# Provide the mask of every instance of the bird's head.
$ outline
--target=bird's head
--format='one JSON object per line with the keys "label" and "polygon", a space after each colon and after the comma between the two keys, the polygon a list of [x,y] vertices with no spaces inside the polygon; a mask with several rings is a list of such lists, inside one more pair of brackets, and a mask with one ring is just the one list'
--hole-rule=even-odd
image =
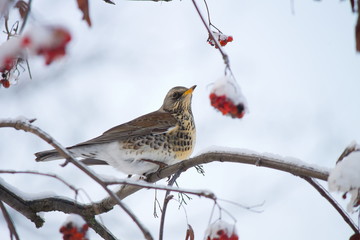
{"label": "bird's head", "polygon": [[193,90],[197,87],[195,85],[189,88],[179,86],[174,88],[170,89],[165,98],[162,106],[163,107],[159,108],[167,112],[174,113],[188,111],[192,112],[191,111],[191,104],[192,94]]}

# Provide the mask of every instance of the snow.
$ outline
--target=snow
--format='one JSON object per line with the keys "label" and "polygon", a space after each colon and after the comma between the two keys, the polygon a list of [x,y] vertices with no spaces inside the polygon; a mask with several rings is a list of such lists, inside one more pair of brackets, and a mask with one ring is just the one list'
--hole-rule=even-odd
{"label": "snow", "polygon": [[219,146],[210,146],[196,153],[193,157],[198,156],[202,154],[213,152],[218,153],[231,153],[233,154],[246,155],[267,158],[272,159],[270,160],[283,163],[287,163],[298,166],[310,168],[314,169],[320,172],[329,172],[330,170],[331,169],[325,167],[314,164],[311,164],[297,158],[289,156],[282,156],[278,154],[270,153],[266,152],[260,153],[252,150],[240,148],[235,148]]}
{"label": "snow", "polygon": [[[332,169],[329,176],[328,181],[329,190],[332,191],[344,192],[344,193],[348,192],[352,195],[349,203],[347,207],[347,211],[354,212],[354,206],[358,200],[359,196],[360,184],[360,151],[352,151],[349,155],[345,157],[340,161],[337,164],[334,169]],[[347,148],[355,146],[355,149],[359,149],[359,146],[353,144]]]}
{"label": "snow", "polygon": [[23,57],[24,53],[22,48],[21,47],[21,38],[17,37],[12,37],[7,41],[3,42],[0,46],[0,64],[3,64],[7,58],[12,57],[10,58]]}
{"label": "snow", "polygon": [[54,33],[54,31],[55,27],[45,26],[32,26],[32,28],[24,34],[24,37],[28,37],[31,41],[30,48],[30,50],[35,51],[40,48],[48,48],[53,46],[57,41],[57,37]]}
{"label": "snow", "polygon": [[11,3],[11,1],[9,0],[1,0],[0,3],[0,17],[2,18],[3,15],[7,13],[10,7]]}
{"label": "snow", "polygon": [[73,201],[73,199],[57,195],[57,194],[51,191],[46,191],[35,193],[31,192],[33,193],[24,192],[7,183],[3,178],[0,178],[0,185],[4,186],[5,187],[18,196],[26,201],[37,200],[35,199],[52,198],[58,198],[65,199],[71,201]]}
{"label": "snow", "polygon": [[220,219],[211,224],[209,226],[205,232],[205,236],[204,239],[206,240],[209,236],[212,240],[213,239],[219,238],[218,230],[223,230],[225,234],[229,237],[230,237],[234,234],[238,234],[237,233],[235,225],[230,224]]}
{"label": "snow", "polygon": [[[212,22],[223,31],[232,35],[236,41],[226,46],[232,70],[248,101],[251,112],[240,121],[221,116],[206,102],[212,85],[208,86],[224,73],[223,61],[218,51],[206,43],[207,34],[193,8],[191,1],[151,2],[117,1],[115,6],[106,4],[102,1],[89,1],[93,25],[90,29],[81,19],[82,15],[73,1],[41,1],[34,1],[28,27],[35,22],[61,24],[70,28],[75,40],[69,46],[69,57],[44,68],[41,57],[32,57],[30,62],[33,80],[29,80],[26,72],[20,76],[19,85],[0,90],[0,116],[6,118],[21,115],[38,118],[37,125],[65,145],[71,145],[98,135],[108,128],[127,121],[158,108],[166,93],[172,86],[198,86],[193,95],[193,109],[197,130],[196,152],[212,145],[229,146],[256,150],[260,154],[264,152],[278,153],[282,156],[294,156],[309,163],[314,163],[332,168],[343,148],[350,140],[359,136],[360,108],[359,54],[355,54],[354,22],[357,15],[352,13],[346,1],[295,1],[295,16],[285,2],[259,1],[213,1],[209,3]],[[245,212],[230,204],[227,208],[241,225],[241,239],[275,239],[279,240],[326,239],[348,239],[352,232],[330,205],[306,183],[288,174],[276,174],[271,170],[232,164],[206,164],[204,177],[193,170],[186,171],[179,180],[180,187],[197,189],[210,188],[220,198],[251,204],[266,201],[265,211],[259,214]],[[36,170],[60,174],[75,185],[84,188],[96,201],[105,195],[104,191],[71,165],[60,169],[57,163],[41,164],[33,161],[33,153],[47,149],[48,145],[29,134],[16,132],[12,129],[2,129],[0,134],[1,144],[0,159],[8,169]],[[28,239],[54,239],[60,225],[65,219],[60,212],[46,213],[46,226],[37,230],[27,218],[15,217],[18,234]],[[154,237],[158,234],[159,221],[153,218],[153,191],[140,191],[124,200],[147,227]],[[109,213],[101,215],[107,227],[120,239],[143,239],[131,220],[115,208]],[[212,200],[194,198],[186,207],[197,239],[202,239],[212,207]],[[73,192],[65,193],[49,181],[41,181],[19,174],[14,177],[20,190],[31,192],[51,189],[61,195],[73,197]],[[184,239],[185,221],[176,208],[166,216],[167,239]],[[124,177],[120,172],[108,166],[93,166],[94,171]],[[6,222],[0,217],[0,233],[8,233]],[[94,234],[91,240],[102,239]],[[309,218],[309,212],[313,213],[317,217]],[[148,24],[150,18],[155,24]]]}
{"label": "snow", "polygon": [[83,218],[76,214],[69,214],[69,215],[66,219],[62,226],[67,226],[69,224],[73,224],[71,225],[77,228],[77,229],[81,229],[84,224],[86,224],[86,223],[83,219]]}
{"label": "snow", "polygon": [[247,110],[247,102],[245,97],[242,93],[241,89],[237,82],[232,78],[229,76],[225,76],[220,78],[216,81],[215,82],[211,91],[211,92],[216,94],[217,96],[221,96],[225,95],[227,98],[231,99],[234,104],[237,105],[241,103],[243,104],[246,110]]}
{"label": "snow", "polygon": [[30,123],[36,120],[37,119],[32,118],[28,118],[24,116],[20,115],[18,117],[12,118],[0,118],[0,122],[19,122],[19,121],[21,122]]}

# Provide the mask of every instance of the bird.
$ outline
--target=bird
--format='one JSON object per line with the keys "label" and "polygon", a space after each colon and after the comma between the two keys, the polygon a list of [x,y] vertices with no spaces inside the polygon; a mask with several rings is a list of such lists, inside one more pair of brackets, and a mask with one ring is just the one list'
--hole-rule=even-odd
{"label": "bird", "polygon": [[[191,107],[192,95],[196,85],[189,88],[178,86],[169,90],[164,100],[162,105],[159,109],[107,130],[102,135],[67,148],[74,157],[79,158],[85,165],[109,165],[122,172],[129,175],[146,175],[155,172],[160,168],[169,165],[188,159],[194,150],[196,139],[196,129]],[[37,163],[41,162],[55,160],[64,158],[54,149],[35,153]]]}

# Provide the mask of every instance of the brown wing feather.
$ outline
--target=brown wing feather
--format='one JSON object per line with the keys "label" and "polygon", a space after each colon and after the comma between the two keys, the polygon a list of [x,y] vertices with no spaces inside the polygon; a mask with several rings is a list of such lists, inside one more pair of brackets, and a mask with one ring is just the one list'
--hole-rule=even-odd
{"label": "brown wing feather", "polygon": [[156,111],[139,117],[133,120],[123,124],[117,126],[110,129],[105,132],[100,136],[79,144],[72,147],[82,146],[92,144],[99,144],[126,139],[127,137],[141,136],[153,133],[154,134],[158,134],[163,133],[169,130],[169,128],[175,127],[177,122],[175,118],[169,113]]}

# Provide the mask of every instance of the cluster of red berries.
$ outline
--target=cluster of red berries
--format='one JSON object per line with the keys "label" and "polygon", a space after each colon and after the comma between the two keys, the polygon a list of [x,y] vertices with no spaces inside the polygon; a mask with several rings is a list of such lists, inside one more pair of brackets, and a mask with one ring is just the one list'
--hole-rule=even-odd
{"label": "cluster of red berries", "polygon": [[52,63],[55,59],[62,57],[66,54],[66,45],[71,41],[71,37],[70,33],[66,30],[62,28],[57,27],[53,27],[48,29],[50,33],[49,41],[45,44],[41,44],[39,45],[35,42],[34,44],[31,35],[32,34],[23,37],[22,42],[22,46],[32,48],[34,48],[36,54],[44,56],[46,65],[48,65]]}
{"label": "cluster of red berries", "polygon": [[232,233],[230,237],[228,236],[224,230],[221,229],[217,231],[216,234],[219,237],[215,237],[211,238],[209,235],[206,240],[237,240],[239,239],[238,235],[237,235],[234,233]]}
{"label": "cluster of red berries", "polygon": [[243,117],[245,113],[245,109],[244,104],[240,103],[236,105],[232,102],[232,100],[226,97],[226,95],[217,96],[215,93],[211,93],[210,96],[211,105],[215,108],[219,110],[223,115],[228,115],[232,117],[233,118],[241,118]]}
{"label": "cluster of red berries", "polygon": [[4,58],[2,63],[0,65],[1,78],[0,82],[3,87],[5,88],[9,88],[10,86],[9,75],[10,77],[10,72],[17,63],[19,59],[11,57],[7,57],[5,58]]}
{"label": "cluster of red berries", "polygon": [[[233,37],[232,36],[228,36],[219,32],[213,32],[214,37],[217,39],[221,46],[224,46],[228,43],[233,41]],[[207,41],[211,46],[215,46],[215,48],[218,48],[215,43],[214,39],[213,39],[210,34],[207,40]]]}
{"label": "cluster of red berries", "polygon": [[71,40],[71,36],[69,32],[63,28],[50,26],[42,26],[34,29],[23,36],[15,37],[11,38],[1,46],[0,53],[4,53],[0,57],[0,72],[1,76],[0,81],[0,86],[7,88],[12,84],[10,84],[13,73],[19,63],[20,63],[29,55],[42,55],[45,59],[45,64],[48,65],[58,58],[63,57],[66,53],[66,46]]}
{"label": "cluster of red berries", "polygon": [[85,224],[79,229],[76,227],[70,222],[66,226],[62,226],[60,229],[60,233],[64,234],[63,235],[63,240],[88,240],[87,235],[88,228],[89,228],[87,224]]}

